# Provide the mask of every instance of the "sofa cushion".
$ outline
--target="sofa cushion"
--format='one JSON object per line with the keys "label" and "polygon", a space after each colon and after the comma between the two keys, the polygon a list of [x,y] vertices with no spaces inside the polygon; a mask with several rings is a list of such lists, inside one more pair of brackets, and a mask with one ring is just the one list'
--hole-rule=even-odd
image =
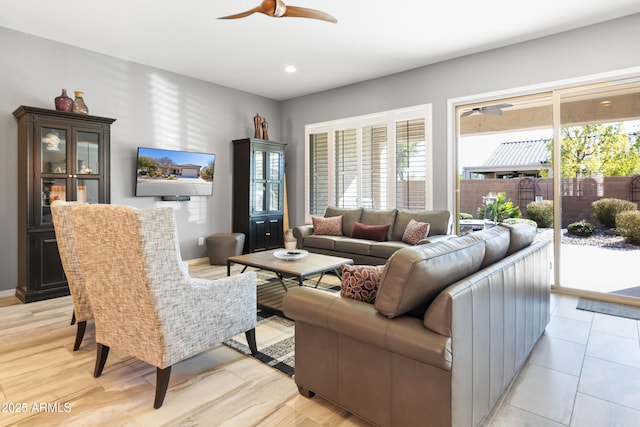
{"label": "sofa cushion", "polygon": [[387,259],[394,253],[400,249],[412,246],[407,243],[398,241],[387,241],[385,242],[379,242],[370,245],[370,255],[375,257]]}
{"label": "sofa cushion", "polygon": [[501,224],[510,230],[510,244],[506,255],[510,255],[519,250],[530,245],[535,239],[537,232],[537,228],[531,225],[524,223],[518,223],[514,224]]}
{"label": "sofa cushion", "polygon": [[427,237],[429,231],[430,225],[429,223],[419,222],[411,219],[407,225],[403,234],[402,241],[410,244],[415,245],[423,239]]}
{"label": "sofa cushion", "polygon": [[485,241],[485,253],[483,261],[480,267],[481,269],[494,263],[502,259],[506,256],[510,241],[510,234],[509,229],[501,225],[496,226],[476,232],[470,235],[470,237]]}
{"label": "sofa cushion", "polygon": [[313,235],[325,235],[342,236],[342,216],[340,215],[338,216],[325,218],[321,217],[312,217],[313,227]]}
{"label": "sofa cushion", "polygon": [[365,224],[355,221],[353,227],[351,237],[356,238],[370,240],[374,241],[381,242],[385,240],[390,226],[389,224],[383,225],[373,225]]}
{"label": "sofa cushion", "polygon": [[386,238],[383,240],[392,240],[392,231],[391,227],[395,221],[397,210],[395,209],[386,210],[372,209],[363,209],[361,217],[359,221],[364,224],[373,225],[389,225],[389,226]]}
{"label": "sofa cushion", "polygon": [[325,217],[342,216],[342,234],[345,236],[351,236],[354,221],[359,221],[362,213],[363,208],[358,208],[352,209],[332,207],[327,207],[325,211]]}
{"label": "sofa cushion", "polygon": [[428,305],[442,289],[454,282],[473,273],[478,270],[483,260],[485,249],[485,242],[464,236],[426,245],[414,246],[402,249],[393,254],[387,262],[379,286],[375,307],[380,313],[390,318],[396,317],[410,312],[423,313]]}
{"label": "sofa cushion", "polygon": [[345,238],[341,236],[312,235],[307,235],[309,236],[305,236],[303,242],[304,242],[303,247],[316,248],[320,249],[333,250],[335,249],[336,242]]}
{"label": "sofa cushion", "polygon": [[373,303],[376,298],[378,285],[384,266],[354,265],[348,265],[344,264],[342,268],[341,296],[369,303]]}
{"label": "sofa cushion", "polygon": [[399,209],[392,229],[392,238],[389,240],[396,240],[401,241],[405,230],[410,220],[413,219],[419,222],[429,223],[430,225],[429,235],[437,235],[450,234],[451,213],[446,210],[413,210]]}
{"label": "sofa cushion", "polygon": [[351,238],[343,237],[342,239],[336,240],[333,249],[338,252],[354,254],[365,255],[370,255],[371,247],[374,242],[368,240],[357,238]]}

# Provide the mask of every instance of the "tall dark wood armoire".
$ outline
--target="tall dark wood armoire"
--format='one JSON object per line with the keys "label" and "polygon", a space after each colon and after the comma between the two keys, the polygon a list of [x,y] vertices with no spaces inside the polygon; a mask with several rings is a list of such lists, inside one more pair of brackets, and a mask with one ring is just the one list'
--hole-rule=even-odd
{"label": "tall dark wood armoire", "polygon": [[24,303],[67,295],[69,291],[59,254],[49,205],[55,200],[82,201],[90,203],[110,203],[110,126],[116,119],[25,106],[21,106],[13,112],[18,124],[18,234],[18,283],[15,295]]}
{"label": "tall dark wood armoire", "polygon": [[264,250],[284,247],[283,228],[284,202],[284,170],[285,166],[284,151],[286,144],[253,138],[233,140],[233,231],[245,234],[244,254]]}

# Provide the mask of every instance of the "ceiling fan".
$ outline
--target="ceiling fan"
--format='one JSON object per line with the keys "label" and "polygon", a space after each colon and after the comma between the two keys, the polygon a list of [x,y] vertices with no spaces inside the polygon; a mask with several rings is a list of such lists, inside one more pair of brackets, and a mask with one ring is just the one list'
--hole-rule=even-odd
{"label": "ceiling fan", "polygon": [[257,13],[261,13],[271,17],[294,17],[314,19],[337,23],[337,19],[331,15],[317,10],[307,8],[285,5],[284,1],[280,0],[264,0],[259,6],[241,13],[217,18],[220,19],[233,19],[242,18]]}
{"label": "ceiling fan", "polygon": [[514,105],[506,103],[500,103],[502,104],[497,104],[472,108],[465,111],[461,114],[461,117],[466,117],[470,115],[478,113],[478,114],[497,115],[502,115],[503,113],[502,108],[508,108]]}

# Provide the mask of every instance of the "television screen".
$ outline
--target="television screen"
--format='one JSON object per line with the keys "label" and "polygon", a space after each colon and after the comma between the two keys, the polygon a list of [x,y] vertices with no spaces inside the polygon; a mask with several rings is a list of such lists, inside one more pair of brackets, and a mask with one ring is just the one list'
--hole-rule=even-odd
{"label": "television screen", "polygon": [[137,152],[136,183],[135,196],[205,196],[212,195],[215,158],[215,154],[139,147]]}

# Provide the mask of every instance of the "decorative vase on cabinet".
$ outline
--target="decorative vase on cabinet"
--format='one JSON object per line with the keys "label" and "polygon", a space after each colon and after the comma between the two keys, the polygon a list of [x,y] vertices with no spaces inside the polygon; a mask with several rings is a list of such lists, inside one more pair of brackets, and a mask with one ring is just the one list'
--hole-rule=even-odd
{"label": "decorative vase on cabinet", "polygon": [[54,99],[55,109],[59,111],[69,112],[73,111],[74,102],[72,98],[68,97],[67,94],[66,89],[62,89],[62,94]]}
{"label": "decorative vase on cabinet", "polygon": [[91,203],[110,203],[109,149],[110,139],[110,127],[114,119],[32,107],[21,106],[13,113],[18,122],[18,162],[19,166],[18,185],[18,283],[15,295],[23,302],[31,302],[70,294],[58,252],[49,205],[55,200],[79,200]]}
{"label": "decorative vase on cabinet", "polygon": [[284,244],[283,216],[284,212],[284,149],[286,144],[254,138],[246,138],[233,141],[233,231],[246,234],[244,253],[249,253],[269,249],[282,248]]}

